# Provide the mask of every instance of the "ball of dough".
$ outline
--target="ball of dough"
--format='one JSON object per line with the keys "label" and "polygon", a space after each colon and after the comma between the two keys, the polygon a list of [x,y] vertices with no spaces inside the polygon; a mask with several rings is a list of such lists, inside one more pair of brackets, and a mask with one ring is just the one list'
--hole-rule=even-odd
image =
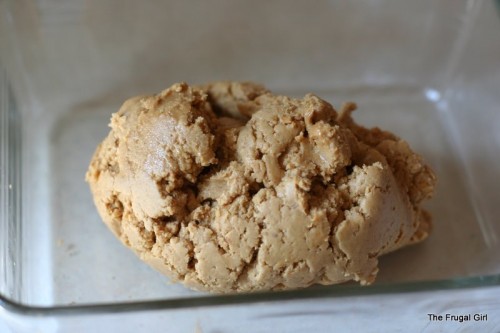
{"label": "ball of dough", "polygon": [[356,105],[347,103],[339,114],[329,103],[311,94],[300,99],[274,95],[258,84],[234,82],[217,82],[201,86],[190,86],[184,83],[176,84],[156,95],[131,98],[111,117],[111,132],[97,148],[86,175],[99,213],[112,232],[144,261],[172,279],[194,289],[225,293],[232,292],[299,288],[317,284],[333,284],[353,280],[367,285],[377,277],[378,256],[427,238],[430,228],[430,216],[418,205],[432,194],[436,180],[432,171],[407,143],[390,133],[377,129],[366,129],[356,124],[350,116]]}

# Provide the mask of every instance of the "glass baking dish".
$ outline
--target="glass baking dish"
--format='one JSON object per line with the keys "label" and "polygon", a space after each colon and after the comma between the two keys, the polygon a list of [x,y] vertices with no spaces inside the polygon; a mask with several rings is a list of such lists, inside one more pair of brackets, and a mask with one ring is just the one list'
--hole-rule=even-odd
{"label": "glass baking dish", "polygon": [[[0,312],[15,328],[29,330],[42,322],[49,331],[83,328],[100,314],[103,323],[115,318],[128,327],[151,327],[174,316],[201,328],[205,324],[199,316],[207,306],[215,318],[225,311],[244,321],[268,308],[249,304],[306,304],[311,299],[360,298],[370,301],[370,295],[384,295],[500,285],[500,188],[500,23],[497,3],[490,1],[347,1],[291,2],[282,0],[258,3],[226,1],[204,2],[64,1],[5,1],[0,1]],[[360,109],[353,115],[361,124],[389,129],[407,140],[432,166],[439,179],[435,197],[425,205],[433,215],[434,230],[427,242],[381,257],[379,277],[374,285],[365,288],[354,284],[311,288],[295,291],[222,296],[193,292],[169,281],[145,265],[108,232],[95,210],[84,175],[94,149],[105,136],[110,115],[130,96],[160,91],[175,82],[200,83],[223,79],[260,81],[275,92],[297,96],[313,92],[338,107],[345,101],[356,101]],[[138,313],[147,313],[148,322],[137,319]],[[245,304],[251,310],[234,315]],[[66,319],[75,317],[78,324]]]}

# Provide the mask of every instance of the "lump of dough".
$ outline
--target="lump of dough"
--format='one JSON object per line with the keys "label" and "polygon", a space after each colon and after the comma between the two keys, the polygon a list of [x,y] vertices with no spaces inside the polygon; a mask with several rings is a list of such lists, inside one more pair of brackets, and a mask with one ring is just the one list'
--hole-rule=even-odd
{"label": "lump of dough", "polygon": [[117,237],[143,260],[172,279],[194,289],[225,293],[232,292],[300,288],[315,284],[333,284],[353,280],[366,284],[372,283],[378,272],[378,256],[425,239],[430,232],[430,217],[419,204],[432,195],[437,178],[420,156],[413,152],[405,141],[379,129],[366,129],[356,124],[350,116],[356,105],[347,103],[339,113],[327,102],[312,94],[300,99],[274,95],[262,86],[247,82],[218,82],[193,87],[184,83],[176,84],[156,95],[131,98],[112,116],[110,133],[97,148],[86,175],[97,208],[102,218]]}

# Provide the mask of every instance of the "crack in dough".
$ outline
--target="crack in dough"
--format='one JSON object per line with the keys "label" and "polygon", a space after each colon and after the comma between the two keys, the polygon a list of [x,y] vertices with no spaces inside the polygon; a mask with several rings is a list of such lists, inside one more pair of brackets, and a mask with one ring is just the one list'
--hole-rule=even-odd
{"label": "crack in dough", "polygon": [[428,236],[431,228],[430,216],[419,204],[432,195],[436,181],[434,173],[418,154],[414,153],[405,141],[378,128],[368,129],[356,124],[350,115],[357,107],[352,103],[345,104],[339,113],[327,102],[312,94],[300,99],[274,95],[262,86],[247,82],[217,82],[208,85],[190,86],[184,83],[176,84],[156,95],[135,97],[127,101],[111,119],[111,132],[97,148],[86,175],[97,208],[102,218],[114,234],[143,260],[167,276],[192,288],[220,293],[301,288],[314,284],[332,284],[354,280],[366,285],[374,282],[378,269],[378,257],[407,245],[420,242]]}

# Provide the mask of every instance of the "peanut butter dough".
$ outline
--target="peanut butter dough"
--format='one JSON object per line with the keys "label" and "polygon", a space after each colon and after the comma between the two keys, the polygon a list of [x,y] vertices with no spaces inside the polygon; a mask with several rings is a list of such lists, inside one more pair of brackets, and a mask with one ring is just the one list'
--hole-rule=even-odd
{"label": "peanut butter dough", "polygon": [[421,201],[432,195],[436,180],[432,171],[404,140],[379,129],[367,129],[355,124],[350,113],[357,107],[352,103],[346,104],[338,114],[329,103],[311,94],[299,99],[273,95],[262,86],[251,83],[218,82],[202,86],[190,86],[184,83],[176,84],[156,95],[130,98],[111,119],[111,131],[95,152],[86,176],[101,217],[117,237],[143,260],[172,279],[194,289],[223,292],[288,289],[304,287],[314,284],[333,284],[351,280],[372,284],[377,274],[378,256],[425,239],[430,231],[430,215],[419,207]]}

